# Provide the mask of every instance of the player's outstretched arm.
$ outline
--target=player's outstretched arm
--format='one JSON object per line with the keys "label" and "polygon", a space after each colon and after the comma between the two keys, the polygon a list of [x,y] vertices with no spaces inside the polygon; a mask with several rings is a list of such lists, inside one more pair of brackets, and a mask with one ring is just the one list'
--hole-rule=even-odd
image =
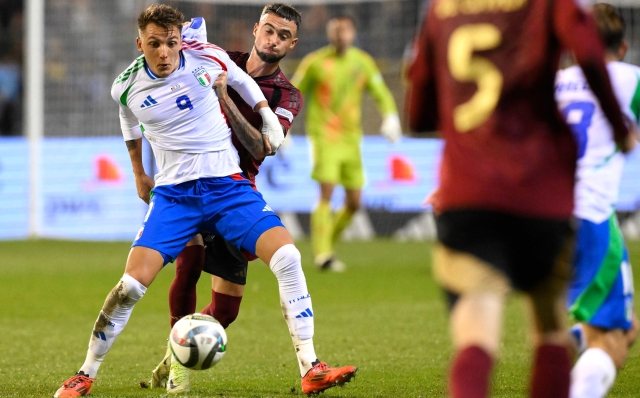
{"label": "player's outstretched arm", "polygon": [[142,159],[142,138],[137,138],[139,139],[125,141],[131,160],[137,191],[139,196],[144,202],[148,204],[150,200],[150,190],[155,186],[153,179],[147,175],[144,169]]}
{"label": "player's outstretched arm", "polygon": [[263,135],[248,122],[243,116],[235,104],[228,95],[227,90],[227,72],[222,72],[214,82],[214,86],[222,109],[236,136],[243,145],[255,159],[260,160],[271,153],[271,148],[268,141],[263,139]]}
{"label": "player's outstretched arm", "polygon": [[588,16],[571,0],[560,0],[555,3],[554,16],[554,23],[555,31],[562,44],[573,52],[575,59],[582,69],[592,91],[598,99],[602,109],[613,128],[614,138],[624,154],[632,149],[629,145],[633,141],[628,139],[628,135],[632,133],[623,119],[621,110],[614,94],[604,60],[604,48],[597,33],[594,21]]}
{"label": "player's outstretched arm", "polygon": [[381,134],[392,143],[398,141],[402,135],[402,129],[397,109],[393,95],[385,83],[380,71],[372,58],[365,54],[363,64],[367,70],[368,79],[366,87],[374,100],[383,118],[380,130]]}
{"label": "player's outstretched arm", "polygon": [[[425,132],[432,132],[436,130],[439,124],[437,108],[437,99],[435,82],[433,78],[432,68],[434,64],[432,58],[434,50],[430,44],[428,27],[434,24],[424,23],[420,34],[415,41],[414,46],[415,57],[408,71],[408,77],[410,85],[407,91],[406,104],[406,111],[409,127],[414,137],[426,137]],[[427,12],[426,20],[433,13]]]}

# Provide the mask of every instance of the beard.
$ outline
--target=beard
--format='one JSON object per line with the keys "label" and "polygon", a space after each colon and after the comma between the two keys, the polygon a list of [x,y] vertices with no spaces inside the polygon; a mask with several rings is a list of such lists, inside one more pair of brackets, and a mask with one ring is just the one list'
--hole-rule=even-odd
{"label": "beard", "polygon": [[280,55],[273,53],[268,54],[264,52],[260,51],[256,48],[256,52],[259,57],[263,62],[268,63],[276,63],[280,61],[286,55]]}

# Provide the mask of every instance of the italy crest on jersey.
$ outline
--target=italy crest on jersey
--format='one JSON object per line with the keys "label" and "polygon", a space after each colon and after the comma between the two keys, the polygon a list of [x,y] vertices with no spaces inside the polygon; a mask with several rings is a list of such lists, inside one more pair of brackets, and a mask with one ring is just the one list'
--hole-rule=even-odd
{"label": "italy crest on jersey", "polygon": [[199,67],[192,72],[194,76],[203,87],[207,87],[211,85],[212,81],[212,79],[204,67]]}

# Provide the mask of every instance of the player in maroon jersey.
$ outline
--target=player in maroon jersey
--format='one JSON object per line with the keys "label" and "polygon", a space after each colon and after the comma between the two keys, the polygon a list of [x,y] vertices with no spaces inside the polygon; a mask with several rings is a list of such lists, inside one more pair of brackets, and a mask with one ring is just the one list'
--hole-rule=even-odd
{"label": "player in maroon jersey", "polygon": [[560,117],[554,99],[554,79],[562,49],[566,48],[574,53],[615,132],[615,138],[624,152],[629,149],[626,138],[629,133],[611,88],[603,60],[604,51],[591,18],[578,8],[573,0],[476,0],[472,1],[436,0],[431,4],[420,36],[416,43],[416,58],[409,72],[412,85],[408,106],[411,129],[418,131],[439,130],[446,139],[440,173],[440,188],[436,195],[438,243],[434,250],[434,274],[451,301],[450,323],[456,353],[450,373],[450,394],[454,397],[474,398],[488,396],[490,375],[500,342],[500,328],[504,302],[512,287],[525,293],[531,305],[536,350],[531,385],[531,397],[568,398],[571,365],[567,349],[568,339],[564,321],[564,292],[571,272],[568,257],[573,233],[570,225],[577,151],[571,133]]}
{"label": "player in maroon jersey", "polygon": [[[170,289],[169,300],[172,326],[181,318],[196,311],[196,285],[202,270],[212,275],[212,302],[200,312],[212,316],[226,328],[236,319],[243,294],[248,267],[248,253],[242,253],[238,248],[213,234],[206,232],[193,238],[176,259],[176,276]],[[251,53],[237,52],[227,52],[231,59],[254,79],[264,94],[270,106],[279,119],[285,135],[303,106],[303,98],[299,91],[289,82],[280,69],[279,62],[296,44],[298,40],[296,36],[300,21],[300,14],[292,7],[274,2],[263,9],[260,20],[254,27],[255,42]],[[265,156],[273,154],[268,140],[263,140],[260,131],[262,121],[260,115],[244,102],[236,91],[226,85],[226,73],[222,73],[214,82],[221,106],[226,118],[232,129],[232,141],[238,153],[243,174],[253,183]],[[302,391],[307,394],[320,392],[335,385],[342,385],[352,378],[357,369],[352,366],[331,368],[316,359],[302,379]],[[189,379],[187,370],[176,363],[171,363],[171,354],[169,349],[164,359],[153,371],[151,387],[166,387],[171,394],[189,391]],[[244,134],[235,134],[240,129],[245,129]],[[239,137],[254,137],[242,141]]]}

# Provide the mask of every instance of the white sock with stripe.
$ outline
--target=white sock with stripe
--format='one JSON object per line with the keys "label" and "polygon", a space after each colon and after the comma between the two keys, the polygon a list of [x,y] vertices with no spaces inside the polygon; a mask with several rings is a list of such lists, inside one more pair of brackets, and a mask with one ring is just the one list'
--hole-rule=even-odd
{"label": "white sock with stripe", "polygon": [[314,324],[314,317],[311,299],[307,289],[306,280],[301,265],[301,257],[297,248],[292,243],[283,246],[274,253],[270,262],[270,268],[278,280],[280,296],[281,307],[291,335],[298,360],[302,377],[313,367],[313,362],[317,360],[313,344]]}
{"label": "white sock with stripe", "polygon": [[616,375],[616,368],[612,359],[604,350],[597,348],[588,348],[580,357],[574,366],[571,373],[571,379],[570,398],[601,398],[605,397],[615,381]]}
{"label": "white sock with stripe", "polygon": [[95,378],[104,358],[119,335],[126,325],[135,305],[143,296],[147,288],[131,276],[124,274],[120,281],[112,290],[107,297],[97,320],[96,320],[89,344],[89,347],[85,361],[80,370],[90,377]]}

